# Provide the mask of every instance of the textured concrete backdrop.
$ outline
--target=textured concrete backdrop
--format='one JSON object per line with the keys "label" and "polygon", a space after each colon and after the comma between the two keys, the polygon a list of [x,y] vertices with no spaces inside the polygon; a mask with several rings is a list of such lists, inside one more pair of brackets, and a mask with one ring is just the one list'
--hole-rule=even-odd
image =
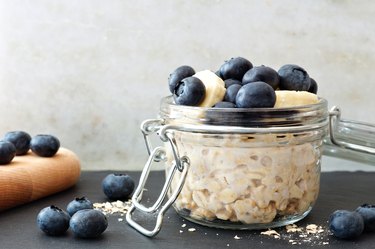
{"label": "textured concrete backdrop", "polygon": [[375,123],[374,77],[375,53],[375,2],[368,0],[356,1],[318,0],[252,1],[240,0],[204,1],[200,0],[184,1],[129,1],[115,0],[49,1],[45,0],[23,1],[0,0],[0,134],[12,130],[25,130],[32,134],[49,133],[59,137],[63,146],[75,151],[81,158],[84,169],[140,169],[147,157],[139,127],[143,119],[156,117],[160,98],[168,94],[167,79],[170,72],[178,66],[188,64],[198,70],[209,69],[216,70],[225,60],[235,56],[247,57],[254,65],[264,64],[277,69],[284,64],[293,63],[303,66],[319,84],[319,95],[328,99],[330,106],[339,105],[343,110],[343,117]]}

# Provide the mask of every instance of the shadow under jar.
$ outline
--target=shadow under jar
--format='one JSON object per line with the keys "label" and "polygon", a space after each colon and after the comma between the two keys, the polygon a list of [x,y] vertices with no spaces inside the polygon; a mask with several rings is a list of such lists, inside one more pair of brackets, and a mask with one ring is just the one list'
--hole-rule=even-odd
{"label": "shadow under jar", "polygon": [[[311,210],[318,196],[320,181],[320,169],[323,140],[328,131],[328,118],[327,101],[321,98],[317,104],[288,108],[229,109],[221,108],[204,108],[175,105],[171,97],[166,97],[161,101],[160,117],[167,129],[162,130],[170,137],[174,146],[169,142],[165,142],[165,167],[167,176],[176,165],[176,161],[186,157],[190,164],[182,189],[173,205],[178,214],[191,221],[203,225],[214,227],[232,229],[260,229],[283,226],[303,219]],[[178,171],[171,181],[169,196],[179,187],[179,173]]]}

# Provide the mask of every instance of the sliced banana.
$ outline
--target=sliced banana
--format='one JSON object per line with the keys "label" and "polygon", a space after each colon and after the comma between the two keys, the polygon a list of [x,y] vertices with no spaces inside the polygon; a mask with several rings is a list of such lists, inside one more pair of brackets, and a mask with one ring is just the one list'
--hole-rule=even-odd
{"label": "sliced banana", "polygon": [[206,94],[204,99],[199,106],[202,107],[211,107],[224,99],[225,91],[226,93],[225,85],[224,81],[214,73],[212,71],[208,70],[204,70],[204,71],[197,72],[193,77],[197,77],[198,78],[202,81],[205,86],[206,90]]}
{"label": "sliced banana", "polygon": [[318,97],[317,95],[306,91],[297,91],[281,90],[277,90],[276,92],[275,90],[276,96],[276,102],[274,106],[276,108],[292,107],[297,106],[314,104],[319,102]]}

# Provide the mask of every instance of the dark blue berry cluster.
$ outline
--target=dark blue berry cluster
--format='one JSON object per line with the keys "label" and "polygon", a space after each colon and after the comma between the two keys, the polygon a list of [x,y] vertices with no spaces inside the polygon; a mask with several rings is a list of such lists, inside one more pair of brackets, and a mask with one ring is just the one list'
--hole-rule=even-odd
{"label": "dark blue berry cluster", "polygon": [[[63,235],[70,228],[75,236],[81,238],[94,238],[100,236],[105,231],[108,226],[108,222],[106,216],[101,211],[93,209],[93,203],[85,197],[79,197],[71,201],[67,206],[65,211],[55,206],[49,206],[42,209],[37,216],[37,225],[42,231],[48,235],[55,236]],[[116,200],[126,200],[130,198],[135,186],[134,180],[128,174],[109,174],[102,180],[102,189],[104,193],[109,199]]]}
{"label": "dark blue berry cluster", "polygon": [[68,229],[70,228],[75,236],[81,238],[94,238],[99,236],[106,230],[108,223],[106,216],[101,211],[93,209],[93,203],[85,197],[76,198],[67,205],[67,212],[53,205],[42,209],[37,216],[37,225],[45,234],[52,236],[57,236],[65,234]]}
{"label": "dark blue berry cluster", "polygon": [[329,228],[332,233],[336,237],[340,239],[353,239],[357,238],[364,232],[375,232],[375,205],[363,204],[354,211],[342,210],[337,210],[330,215],[329,220]]}
{"label": "dark blue berry cluster", "polygon": [[[214,108],[269,108],[274,107],[276,100],[275,90],[283,90],[306,91],[316,94],[318,89],[316,81],[310,77],[306,70],[297,65],[291,64],[284,65],[277,71],[270,67],[262,65],[260,66],[255,66],[248,60],[242,57],[234,57],[224,62],[216,73],[225,83],[226,92],[224,98],[219,102],[213,105]],[[200,79],[194,77],[195,71],[191,66],[183,65],[174,70],[170,75],[168,80],[169,84],[169,89],[174,97],[175,103],[181,105],[198,106],[204,99],[208,90]]]}
{"label": "dark blue berry cluster", "polygon": [[15,156],[21,156],[27,154],[30,149],[34,153],[39,156],[44,157],[50,157],[54,156],[57,152],[60,146],[60,142],[55,136],[49,135],[38,135],[31,137],[27,132],[21,131],[10,131],[5,134],[2,140],[0,140],[0,165],[8,164],[12,161]]}

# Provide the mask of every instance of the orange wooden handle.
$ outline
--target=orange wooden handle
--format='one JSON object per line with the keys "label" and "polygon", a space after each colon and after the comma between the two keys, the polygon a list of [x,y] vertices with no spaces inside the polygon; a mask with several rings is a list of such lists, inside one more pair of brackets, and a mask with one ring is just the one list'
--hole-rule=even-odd
{"label": "orange wooden handle", "polygon": [[16,156],[9,165],[0,165],[0,211],[26,203],[58,192],[66,189],[74,185],[79,180],[80,174],[80,163],[78,157],[71,151],[61,147],[54,157],[40,157],[30,152],[28,154],[21,156]]}

